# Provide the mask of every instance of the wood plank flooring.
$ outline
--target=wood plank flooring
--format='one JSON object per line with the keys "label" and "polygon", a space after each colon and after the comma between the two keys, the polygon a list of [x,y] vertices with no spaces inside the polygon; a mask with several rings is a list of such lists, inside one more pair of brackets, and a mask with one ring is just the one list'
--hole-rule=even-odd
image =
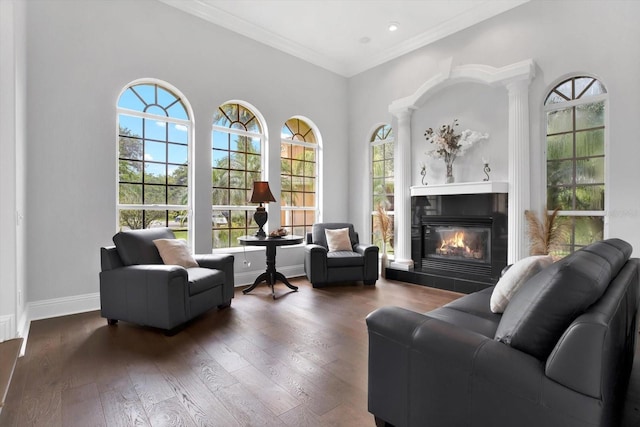
{"label": "wood plank flooring", "polygon": [[17,338],[0,342],[0,411],[4,404],[5,398],[9,388],[14,370],[23,342],[23,338]]}
{"label": "wood plank flooring", "polygon": [[[458,297],[455,293],[380,279],[374,288],[356,284],[314,289],[303,277],[291,281],[301,289],[295,294],[282,285],[276,285],[277,300],[272,300],[268,288],[262,285],[246,296],[237,289],[231,308],[221,311],[213,310],[189,324],[183,331],[172,337],[166,337],[159,331],[122,322],[112,328],[95,312],[32,322],[26,353],[18,362],[0,419],[1,427],[34,426],[253,426],[374,426],[373,416],[367,412],[367,362],[368,340],[365,319],[367,314],[381,306],[395,305],[422,312],[436,308]],[[640,363],[637,357],[629,393],[624,427],[640,425]]]}

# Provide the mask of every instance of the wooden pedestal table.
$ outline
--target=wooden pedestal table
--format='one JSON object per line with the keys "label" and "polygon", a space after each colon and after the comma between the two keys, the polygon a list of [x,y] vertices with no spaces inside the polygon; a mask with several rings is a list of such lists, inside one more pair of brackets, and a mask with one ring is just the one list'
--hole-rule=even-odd
{"label": "wooden pedestal table", "polygon": [[268,237],[264,238],[253,236],[244,236],[237,238],[241,245],[248,246],[262,246],[266,247],[266,271],[257,277],[253,284],[248,288],[243,290],[243,295],[251,292],[259,284],[265,280],[271,288],[273,300],[276,298],[274,288],[276,280],[279,280],[292,290],[297,291],[297,287],[290,284],[286,277],[281,273],[276,270],[276,248],[279,246],[293,245],[302,243],[303,237],[291,235],[277,238]]}

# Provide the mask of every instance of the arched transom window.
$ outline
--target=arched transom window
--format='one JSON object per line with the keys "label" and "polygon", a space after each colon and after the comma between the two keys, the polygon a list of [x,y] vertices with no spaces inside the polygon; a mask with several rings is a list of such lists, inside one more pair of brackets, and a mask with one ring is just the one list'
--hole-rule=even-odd
{"label": "arched transom window", "polygon": [[[371,207],[370,205],[371,217],[372,243],[383,249],[383,237],[377,224],[376,217],[379,206],[393,218],[394,210],[394,141],[392,127],[386,124],[378,127],[373,133],[370,138],[371,152],[371,161],[370,165],[371,169]],[[391,238],[386,248],[389,254],[393,254],[393,238]],[[393,236],[393,230],[389,233]]]}
{"label": "arched transom window", "polygon": [[256,207],[249,202],[254,181],[262,180],[264,146],[265,142],[264,127],[253,110],[247,106],[234,102],[221,105],[214,114],[212,130],[212,237],[213,249],[239,246],[237,238],[244,235],[254,235],[258,226],[252,221]]}
{"label": "arched transom window", "polygon": [[317,165],[318,151],[318,138],[311,124],[303,119],[294,117],[286,121],[281,131],[281,226],[286,229],[292,234],[304,236],[306,232],[311,231],[311,227],[316,220],[318,211],[318,169]]}
{"label": "arched transom window", "polygon": [[561,216],[568,222],[568,231],[566,240],[558,255],[565,255],[604,237],[605,201],[605,165],[607,92],[604,85],[596,78],[585,76],[577,76],[566,79],[552,89],[545,100],[544,107],[547,121],[546,132],[546,159],[547,209],[552,210],[559,208]]}
{"label": "arched transom window", "polygon": [[189,115],[186,100],[167,85],[153,82],[129,85],[120,96],[117,107],[118,115],[118,199],[117,208],[119,229],[138,229],[159,226],[167,226],[172,228],[178,237],[187,238],[191,198],[189,189],[190,177],[189,147],[191,139],[192,120]]}

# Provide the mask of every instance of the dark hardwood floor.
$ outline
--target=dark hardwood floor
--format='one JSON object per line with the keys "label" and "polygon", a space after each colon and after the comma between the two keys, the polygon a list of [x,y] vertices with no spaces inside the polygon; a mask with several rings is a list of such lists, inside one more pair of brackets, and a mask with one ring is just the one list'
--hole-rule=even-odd
{"label": "dark hardwood floor", "polygon": [[[0,420],[0,426],[225,426],[374,426],[374,419],[367,411],[367,332],[364,317],[377,307],[396,304],[422,313],[459,297],[455,293],[380,279],[375,287],[366,287],[361,284],[313,289],[305,279],[295,279],[291,282],[300,287],[299,293],[291,293],[282,285],[276,285],[277,300],[272,300],[268,288],[262,285],[246,296],[238,289],[231,308],[221,311],[214,310],[197,319],[175,336],[167,337],[158,331],[122,322],[111,327],[95,312],[32,322],[26,355],[19,360]],[[640,426],[640,361],[636,358],[627,404],[624,427]]]}

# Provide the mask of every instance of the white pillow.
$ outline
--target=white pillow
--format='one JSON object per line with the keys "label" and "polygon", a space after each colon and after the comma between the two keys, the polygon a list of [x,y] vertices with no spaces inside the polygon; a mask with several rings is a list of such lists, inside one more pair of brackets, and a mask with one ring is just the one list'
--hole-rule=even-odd
{"label": "white pillow", "polygon": [[496,285],[491,296],[490,303],[490,308],[493,313],[503,313],[509,302],[512,297],[521,285],[540,271],[553,263],[553,258],[549,255],[541,255],[537,256],[531,256],[518,261],[510,267],[500,279]]}
{"label": "white pillow", "polygon": [[341,229],[325,229],[325,235],[329,252],[344,251],[352,251],[351,242],[349,236],[349,228],[343,228]]}
{"label": "white pillow", "polygon": [[179,239],[157,239],[152,241],[157,248],[162,259],[165,265],[179,265],[185,268],[198,267],[199,265],[192,256],[186,241]]}

